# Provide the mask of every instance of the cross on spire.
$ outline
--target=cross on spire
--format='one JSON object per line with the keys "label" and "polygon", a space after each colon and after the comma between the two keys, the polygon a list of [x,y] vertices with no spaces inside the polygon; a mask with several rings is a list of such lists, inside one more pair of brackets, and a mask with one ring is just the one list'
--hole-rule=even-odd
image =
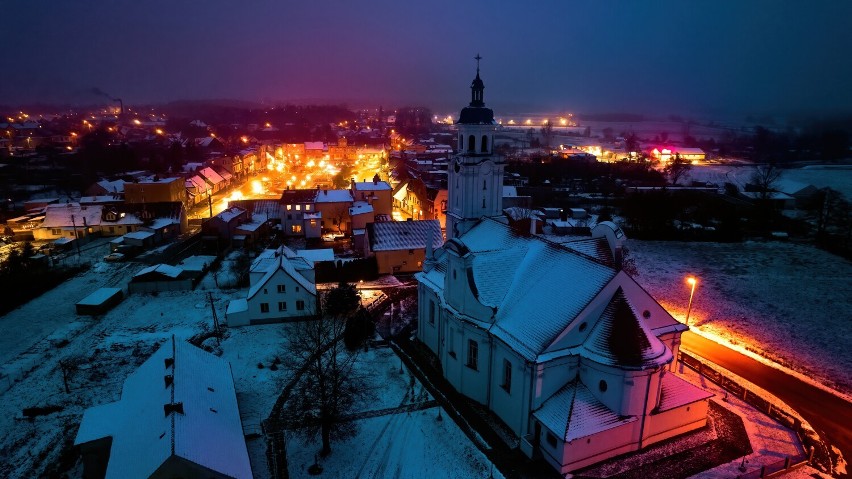
{"label": "cross on spire", "polygon": [[477,62],[477,74],[479,74],[479,67],[480,61],[482,58],[477,52],[475,59]]}

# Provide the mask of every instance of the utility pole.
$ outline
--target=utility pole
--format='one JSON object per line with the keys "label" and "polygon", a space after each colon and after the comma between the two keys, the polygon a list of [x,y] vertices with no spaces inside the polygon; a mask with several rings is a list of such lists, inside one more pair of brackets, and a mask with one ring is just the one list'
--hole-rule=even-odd
{"label": "utility pole", "polygon": [[221,346],[220,337],[220,328],[218,318],[213,300],[212,292],[208,292],[208,297],[210,304],[212,313],[214,328],[214,336],[216,337],[217,345]]}
{"label": "utility pole", "polygon": [[78,258],[79,258],[80,254],[79,238],[77,233],[76,226],[75,217],[72,213],[71,217],[72,225],[74,233],[75,241],[74,241]]}

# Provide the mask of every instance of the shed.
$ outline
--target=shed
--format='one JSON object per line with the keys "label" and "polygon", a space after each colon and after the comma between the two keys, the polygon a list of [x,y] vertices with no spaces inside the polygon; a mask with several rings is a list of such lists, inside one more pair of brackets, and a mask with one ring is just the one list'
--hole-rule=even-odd
{"label": "shed", "polygon": [[122,301],[124,295],[122,288],[100,288],[76,303],[76,313],[82,315],[95,315],[102,314],[106,312]]}

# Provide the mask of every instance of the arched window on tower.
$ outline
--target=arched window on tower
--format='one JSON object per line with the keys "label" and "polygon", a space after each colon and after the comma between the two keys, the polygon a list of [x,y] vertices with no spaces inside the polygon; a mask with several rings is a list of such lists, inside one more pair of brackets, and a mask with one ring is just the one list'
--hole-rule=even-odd
{"label": "arched window on tower", "polygon": [[481,152],[483,153],[487,153],[488,151],[488,139],[486,135],[483,135],[481,141]]}
{"label": "arched window on tower", "polygon": [[470,152],[474,152],[475,150],[475,145],[476,141],[474,135],[470,135],[468,139],[468,151]]}
{"label": "arched window on tower", "polygon": [[483,180],[483,190],[487,190],[487,189],[486,182],[487,184],[486,180]]}

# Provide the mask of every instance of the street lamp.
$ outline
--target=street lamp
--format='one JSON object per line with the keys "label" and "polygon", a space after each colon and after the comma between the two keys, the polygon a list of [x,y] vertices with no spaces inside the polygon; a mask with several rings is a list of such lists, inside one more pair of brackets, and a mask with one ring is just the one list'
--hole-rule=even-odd
{"label": "street lamp", "polygon": [[690,276],[685,280],[691,287],[690,295],[689,299],[687,315],[686,316],[685,323],[688,327],[688,323],[692,305],[695,288],[697,281],[695,277]]}

